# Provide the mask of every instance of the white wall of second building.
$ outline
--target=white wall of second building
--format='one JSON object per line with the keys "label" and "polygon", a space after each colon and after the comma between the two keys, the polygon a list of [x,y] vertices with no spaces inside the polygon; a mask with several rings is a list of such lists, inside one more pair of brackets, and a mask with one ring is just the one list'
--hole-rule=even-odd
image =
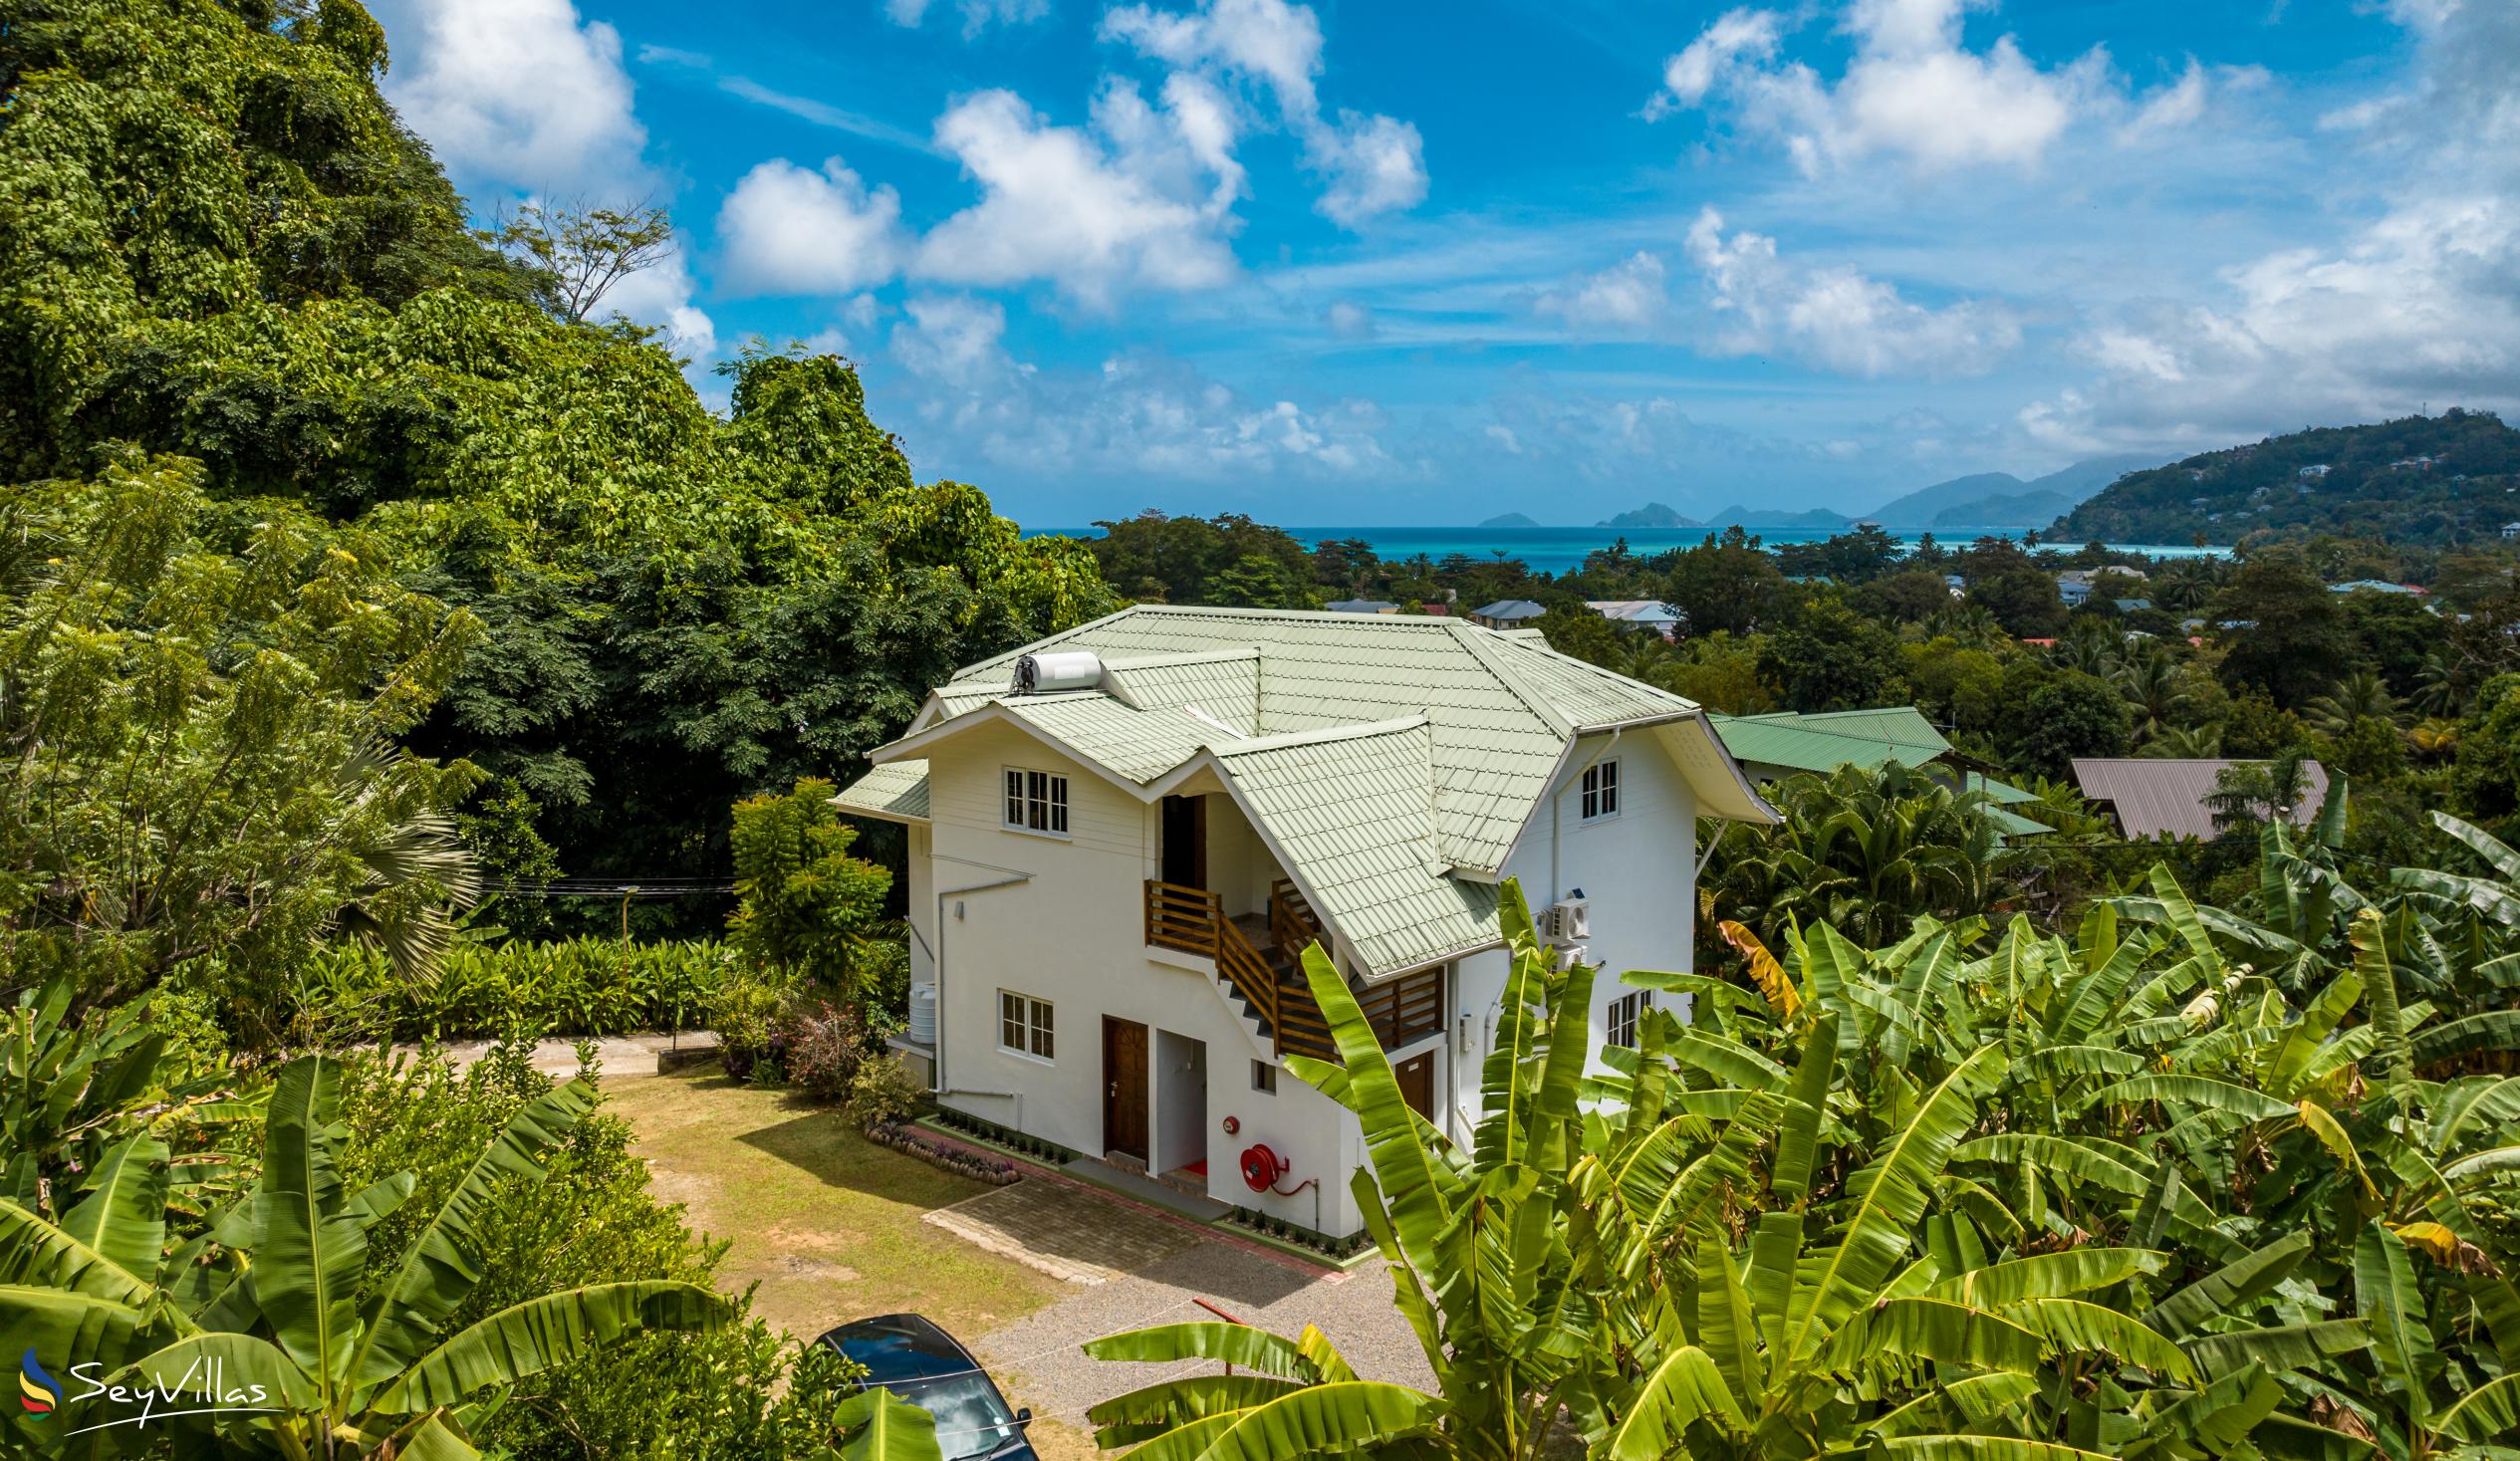
{"label": "white wall of second building", "polygon": [[[1158,809],[1019,731],[995,724],[971,728],[930,751],[928,941],[940,964],[940,1102],[1099,1157],[1106,1148],[1105,1020],[1131,1021],[1146,1031],[1145,1122],[1149,1164],[1162,1171],[1193,1161],[1190,1128],[1199,1124],[1211,1197],[1340,1235],[1362,1226],[1346,1183],[1362,1151],[1353,1114],[1281,1070],[1274,1096],[1251,1090],[1250,1062],[1271,1055],[1201,961],[1149,953],[1143,942],[1144,880],[1157,874]],[[1011,768],[1067,777],[1069,832],[1057,838],[1003,827],[1003,774]],[[1055,1031],[1049,1057],[1008,1047],[1001,1035],[1000,993],[1049,1002]],[[1261,1141],[1290,1159],[1289,1195],[1250,1192],[1240,1177],[1239,1154]],[[1205,1065],[1206,1096],[1194,1103],[1191,1086],[1165,1080],[1165,1053],[1195,1045]],[[1220,797],[1210,805],[1211,828],[1241,826],[1239,810]],[[1222,1132],[1226,1115],[1236,1115],[1239,1133]]]}

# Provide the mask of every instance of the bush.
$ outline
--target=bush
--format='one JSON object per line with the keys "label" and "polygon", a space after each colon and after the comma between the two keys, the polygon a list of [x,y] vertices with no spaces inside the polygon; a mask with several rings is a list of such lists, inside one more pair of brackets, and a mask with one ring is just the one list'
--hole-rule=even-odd
{"label": "bush", "polygon": [[735,961],[725,945],[709,941],[630,943],[608,939],[582,938],[550,943],[456,944],[447,950],[434,983],[422,984],[397,978],[383,954],[363,945],[339,944],[322,948],[304,969],[306,1018],[312,1034],[326,1043],[505,1036],[529,1030],[564,1036],[610,1036],[643,1030],[704,1028],[716,1022],[721,988],[730,979]]}
{"label": "bush", "polygon": [[757,1070],[763,1070],[769,1083],[784,1079],[778,1022],[790,996],[785,980],[737,966],[719,986],[714,1011],[714,1028],[719,1037],[722,1067],[728,1076],[741,1082],[751,1079]]}
{"label": "bush", "polygon": [[866,1134],[870,1140],[916,1157],[944,1170],[995,1185],[1008,1185],[1021,1179],[1022,1173],[1013,1163],[985,1154],[972,1152],[922,1137],[903,1124],[880,1123],[868,1128]]}
{"label": "bush", "polygon": [[780,1019],[774,1044],[783,1047],[785,1079],[817,1101],[838,1101],[848,1097],[875,1042],[862,1006],[853,1002],[836,1004],[819,1000],[792,1002]]}
{"label": "bush", "polygon": [[[833,1413],[847,1397],[847,1361],[788,1343],[765,1323],[746,1317],[722,1333],[704,1336],[656,1335],[639,1338],[544,1374],[473,1431],[484,1453],[535,1461],[593,1456],[737,1456],[771,1458],[817,1456],[839,1433]],[[711,1284],[725,1248],[691,1233],[678,1207],[657,1202],[626,1123],[599,1110],[575,1127],[553,1155],[547,1182],[499,1184],[472,1224],[483,1280],[443,1328],[448,1332],[524,1300],[579,1285],[660,1279]],[[370,1240],[383,1252],[395,1251],[465,1174],[474,1155],[515,1111],[553,1087],[530,1063],[530,1046],[505,1044],[460,1075],[441,1059],[362,1057],[344,1067],[342,1115],[351,1135],[341,1146],[342,1179],[353,1190],[383,1174],[407,1170],[416,1175],[415,1195],[377,1224]],[[372,1292],[387,1275],[372,1269],[366,1280]]]}
{"label": "bush", "polygon": [[864,1130],[879,1125],[899,1125],[911,1117],[925,1101],[925,1089],[897,1060],[882,1053],[865,1059],[851,1090],[844,1113],[851,1122]]}

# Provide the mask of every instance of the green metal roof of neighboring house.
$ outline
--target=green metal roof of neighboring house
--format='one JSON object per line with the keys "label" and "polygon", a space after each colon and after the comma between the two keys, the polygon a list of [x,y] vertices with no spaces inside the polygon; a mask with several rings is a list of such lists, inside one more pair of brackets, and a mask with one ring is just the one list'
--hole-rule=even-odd
{"label": "green metal roof of neighboring house", "polygon": [[1714,717],[1716,729],[1735,758],[1745,764],[1797,771],[1830,772],[1849,764],[1873,768],[1894,761],[1909,768],[1936,760],[1944,748],[1910,745],[1876,737],[1846,734],[1805,724],[1809,717]]}
{"label": "green metal roof of neighboring house", "polygon": [[1331,731],[1214,748],[1215,763],[1288,865],[1305,869],[1309,897],[1371,971],[1395,971],[1430,963],[1497,942],[1497,886],[1449,875],[1435,836],[1429,761],[1431,734],[1422,718],[1345,731]]}
{"label": "green metal roof of neighboring house", "polygon": [[911,759],[880,765],[839,793],[833,800],[842,810],[886,820],[924,822],[930,818],[929,789],[926,761]]}
{"label": "green metal roof of neighboring house", "polygon": [[[1433,617],[1138,606],[960,671],[931,697],[904,737],[874,755],[893,767],[969,719],[1012,721],[1151,796],[1196,758],[1209,757],[1289,862],[1286,868],[1377,975],[1443,958],[1477,923],[1480,938],[1492,939],[1493,887],[1471,876],[1499,870],[1580,731],[1649,724],[1697,793],[1702,816],[1768,823],[1775,819],[1693,702],[1557,653],[1533,638]],[[1406,781],[1411,818],[1404,856],[1376,852],[1368,870],[1347,828],[1360,798],[1403,797],[1392,777]],[[1020,696],[1012,688],[1014,661],[1024,653],[1089,650],[1102,659],[1102,678],[1090,689]],[[1327,751],[1371,730],[1375,745]],[[1407,776],[1382,763],[1414,757]],[[1392,820],[1374,812],[1381,835],[1393,833]],[[1389,729],[1398,720],[1416,726],[1406,737]],[[859,787],[842,804],[859,806]]]}
{"label": "green metal roof of neighboring house", "polygon": [[2055,829],[1998,807],[1987,807],[1984,812],[1998,831],[2008,836],[2040,835],[2052,833]]}
{"label": "green metal roof of neighboring house", "polygon": [[1797,725],[1838,734],[1889,741],[1900,745],[1947,751],[1951,745],[1921,712],[1909,704],[1804,714],[1781,712],[1742,718],[1755,721]]}

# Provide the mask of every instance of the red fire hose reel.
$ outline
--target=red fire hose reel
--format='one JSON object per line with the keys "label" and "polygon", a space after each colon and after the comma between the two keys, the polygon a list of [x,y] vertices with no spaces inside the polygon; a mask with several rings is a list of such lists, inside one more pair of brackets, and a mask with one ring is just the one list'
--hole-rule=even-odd
{"label": "red fire hose reel", "polygon": [[1273,1190],[1277,1183],[1290,1169],[1289,1163],[1265,1143],[1256,1143],[1244,1149],[1240,1156],[1241,1172],[1247,1186],[1256,1193]]}

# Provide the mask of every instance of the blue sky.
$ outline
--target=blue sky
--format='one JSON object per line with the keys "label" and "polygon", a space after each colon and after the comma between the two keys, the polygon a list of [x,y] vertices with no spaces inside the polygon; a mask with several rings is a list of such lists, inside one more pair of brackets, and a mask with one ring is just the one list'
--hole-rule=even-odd
{"label": "blue sky", "polygon": [[1457,523],[1515,509],[1546,522],[1588,522],[1641,502],[1865,509],[1911,487],[1976,470],[2034,474],[2104,452],[2179,453],[2296,428],[2460,404],[2510,411],[2520,393],[2520,7],[2503,0],[1818,0],[1770,5],[1234,0],[872,0],[697,6],[638,0],[378,0],[395,52],[386,91],[482,211],[520,197],[666,203],[680,227],[678,255],[608,302],[671,333],[706,397],[724,399],[709,366],[756,339],[836,351],[860,365],[877,418],[902,437],[921,476],[975,481],[1019,521],[1062,526],[1153,507],[1308,525]]}

